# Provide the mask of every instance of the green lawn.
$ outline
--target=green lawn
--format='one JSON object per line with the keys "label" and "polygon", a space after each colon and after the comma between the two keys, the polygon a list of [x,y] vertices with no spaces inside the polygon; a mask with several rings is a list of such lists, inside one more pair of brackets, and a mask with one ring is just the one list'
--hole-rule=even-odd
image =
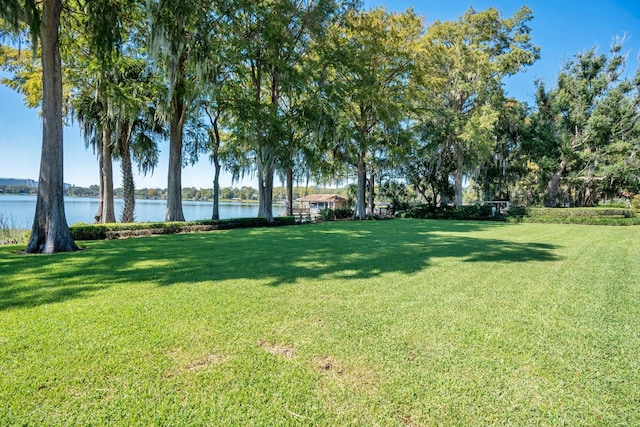
{"label": "green lawn", "polygon": [[617,227],[410,220],[346,222],[88,242],[84,251],[52,256],[17,255],[18,246],[0,247],[0,425],[255,425],[362,426],[483,425],[640,425],[640,227]]}

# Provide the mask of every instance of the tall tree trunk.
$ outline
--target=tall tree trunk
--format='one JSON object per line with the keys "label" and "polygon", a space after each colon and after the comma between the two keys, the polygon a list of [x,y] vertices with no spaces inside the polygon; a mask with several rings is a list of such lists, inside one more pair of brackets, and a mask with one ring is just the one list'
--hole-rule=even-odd
{"label": "tall tree trunk", "polygon": [[116,221],[114,204],[113,183],[113,145],[111,141],[111,131],[108,126],[105,126],[103,132],[103,172],[102,176],[103,180],[103,189],[104,195],[102,215],[101,217],[102,223],[115,223]]}
{"label": "tall tree trunk", "polygon": [[375,204],[375,172],[373,166],[370,171],[370,174],[368,182],[368,204],[369,216],[374,216]]}
{"label": "tall tree trunk", "polygon": [[31,236],[26,249],[26,253],[52,253],[78,250],[71,236],[65,215],[64,204],[63,151],[62,94],[62,83],[61,62],[59,48],[59,27],[62,4],[60,0],[43,0],[43,13],[41,27],[43,83],[43,137],[36,208]]}
{"label": "tall tree trunk", "polygon": [[294,178],[293,173],[293,169],[289,167],[287,171],[286,182],[286,216],[293,216],[293,182]]}
{"label": "tall tree trunk", "polygon": [[165,221],[185,221],[182,206],[181,179],[182,166],[183,130],[188,107],[185,104],[185,98],[186,88],[184,75],[187,57],[187,50],[183,48],[177,67],[174,87],[171,98],[170,139],[168,175],[168,186],[167,203]]}
{"label": "tall tree trunk", "polygon": [[212,220],[220,220],[219,207],[220,188],[219,183],[220,169],[219,164],[215,168],[213,186],[213,205]]}
{"label": "tall tree trunk", "polygon": [[123,197],[124,203],[121,214],[121,222],[126,223],[130,223],[135,221],[135,186],[132,169],[132,165],[130,141],[130,134],[127,128],[121,132],[119,141],[120,143],[119,151],[120,151],[122,179]]}
{"label": "tall tree trunk", "polygon": [[97,142],[97,153],[99,169],[99,199],[97,212],[94,216],[94,223],[98,224],[102,222],[102,214],[104,203],[104,197],[103,174],[103,156],[102,139],[98,137]]}
{"label": "tall tree trunk", "polygon": [[548,184],[545,191],[543,201],[544,199],[544,205],[548,207],[555,207],[557,204],[557,198],[559,190],[559,183],[561,179],[565,172],[567,165],[567,159],[562,159],[557,171],[554,174]]}
{"label": "tall tree trunk", "polygon": [[258,216],[266,219],[269,223],[273,223],[274,221],[272,202],[273,194],[274,169],[274,162],[273,155],[268,147],[262,147],[259,149],[258,172],[258,183],[259,207]]}
{"label": "tall tree trunk", "polygon": [[464,152],[463,148],[458,144],[456,144],[455,152],[457,161],[456,165],[455,176],[455,206],[462,207],[462,195],[463,179],[464,157]]}
{"label": "tall tree trunk", "polygon": [[172,100],[172,114],[170,126],[170,146],[168,176],[168,193],[166,213],[166,221],[185,221],[182,206],[181,181],[182,161],[183,130],[185,117],[185,107],[178,88],[176,88]]}
{"label": "tall tree trunk", "polygon": [[215,119],[211,120],[213,132],[214,132],[214,145],[212,148],[212,158],[214,166],[213,196],[213,208],[212,219],[216,220],[220,219],[219,208],[219,197],[220,193],[219,178],[221,170],[220,158],[219,153],[221,142],[218,125],[218,120],[220,113],[218,112]]}
{"label": "tall tree trunk", "polygon": [[354,211],[354,219],[358,219],[362,220],[366,218],[366,204],[365,200],[366,196],[366,167],[365,156],[366,154],[363,150],[359,155],[358,159],[357,170],[357,184],[356,207]]}

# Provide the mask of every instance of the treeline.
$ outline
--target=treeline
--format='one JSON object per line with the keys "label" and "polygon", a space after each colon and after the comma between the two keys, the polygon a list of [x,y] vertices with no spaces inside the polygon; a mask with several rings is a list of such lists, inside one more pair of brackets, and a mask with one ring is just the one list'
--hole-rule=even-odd
{"label": "treeline", "polygon": [[[245,201],[258,201],[258,189],[248,186],[241,187],[225,187],[220,189],[220,199],[225,200],[239,199]],[[312,187],[293,187],[293,194],[294,200],[309,194],[339,194],[348,197],[350,190],[353,197],[354,192],[352,188],[327,188],[316,186]],[[204,188],[187,187],[182,189],[182,200],[200,200],[213,201],[213,188]],[[65,195],[72,197],[99,197],[101,188],[97,185],[92,185],[88,187],[74,186],[65,189]],[[167,189],[153,188],[135,189],[135,199],[154,199],[165,200],[168,193]],[[0,192],[6,194],[26,194],[33,195],[37,194],[37,188],[25,186],[0,186]],[[273,201],[286,202],[286,187],[273,187]],[[124,198],[124,189],[120,187],[113,190],[114,198]]]}
{"label": "treeline", "polygon": [[[258,197],[258,190],[252,187],[246,186],[240,187],[225,187],[220,189],[220,198],[223,200],[230,200],[257,201]],[[338,194],[346,196],[349,190],[345,188],[297,187],[293,187],[293,194],[294,200],[312,193],[317,194]],[[198,189],[194,187],[187,187],[182,189],[182,200],[188,200],[213,201],[213,189],[209,188],[203,189]],[[136,199],[157,199],[162,200],[167,199],[168,189],[152,188],[135,189],[135,195]],[[75,186],[68,188],[66,195],[73,197],[99,197],[100,192],[98,184],[87,187]],[[27,187],[7,187],[7,194],[35,194],[35,189]],[[286,187],[275,187],[273,193],[273,200],[280,202],[286,201]],[[122,198],[124,195],[124,191],[121,187],[114,189],[114,198]]]}
{"label": "treeline", "polygon": [[28,194],[32,195],[37,193],[37,188],[29,186],[0,186],[0,193],[7,194]]}

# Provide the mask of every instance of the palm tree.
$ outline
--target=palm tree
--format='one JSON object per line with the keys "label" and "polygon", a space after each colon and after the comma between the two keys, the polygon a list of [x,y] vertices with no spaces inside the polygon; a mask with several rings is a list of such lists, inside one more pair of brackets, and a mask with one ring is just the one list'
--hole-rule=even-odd
{"label": "palm tree", "polygon": [[124,197],[124,204],[120,220],[124,222],[133,222],[135,214],[135,188],[133,174],[133,159],[137,162],[140,170],[145,174],[154,169],[158,160],[158,151],[156,137],[165,135],[161,124],[157,118],[156,109],[151,100],[156,94],[157,86],[146,72],[144,62],[130,58],[120,57],[109,72],[101,72],[101,83],[90,83],[80,88],[74,101],[75,114],[83,128],[86,144],[94,147],[97,152],[100,166],[100,200],[96,223],[115,222],[115,216],[113,198],[113,175],[111,165],[114,158],[120,159]]}

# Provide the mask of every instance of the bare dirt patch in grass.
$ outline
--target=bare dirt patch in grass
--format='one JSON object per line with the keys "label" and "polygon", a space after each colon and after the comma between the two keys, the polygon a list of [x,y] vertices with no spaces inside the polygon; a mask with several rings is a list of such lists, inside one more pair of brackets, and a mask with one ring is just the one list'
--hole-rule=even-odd
{"label": "bare dirt patch in grass", "polygon": [[214,365],[218,365],[227,362],[231,357],[227,355],[215,354],[208,354],[204,356],[193,360],[187,365],[186,369],[192,371],[206,369]]}
{"label": "bare dirt patch in grass", "polygon": [[266,351],[273,354],[290,359],[295,356],[295,348],[290,346],[280,344],[276,344],[263,340],[259,340],[257,345]]}
{"label": "bare dirt patch in grass", "polygon": [[231,359],[231,356],[227,354],[215,353],[210,353],[195,357],[181,349],[170,351],[169,355],[173,361],[173,367],[165,373],[165,377],[173,377],[183,372],[191,372],[205,370],[215,366],[223,364],[227,362]]}
{"label": "bare dirt patch in grass", "polygon": [[347,366],[340,361],[330,356],[319,356],[314,358],[312,363],[322,372],[341,379],[344,383],[357,388],[375,388],[379,383],[379,379],[375,372],[367,367],[363,366]]}

